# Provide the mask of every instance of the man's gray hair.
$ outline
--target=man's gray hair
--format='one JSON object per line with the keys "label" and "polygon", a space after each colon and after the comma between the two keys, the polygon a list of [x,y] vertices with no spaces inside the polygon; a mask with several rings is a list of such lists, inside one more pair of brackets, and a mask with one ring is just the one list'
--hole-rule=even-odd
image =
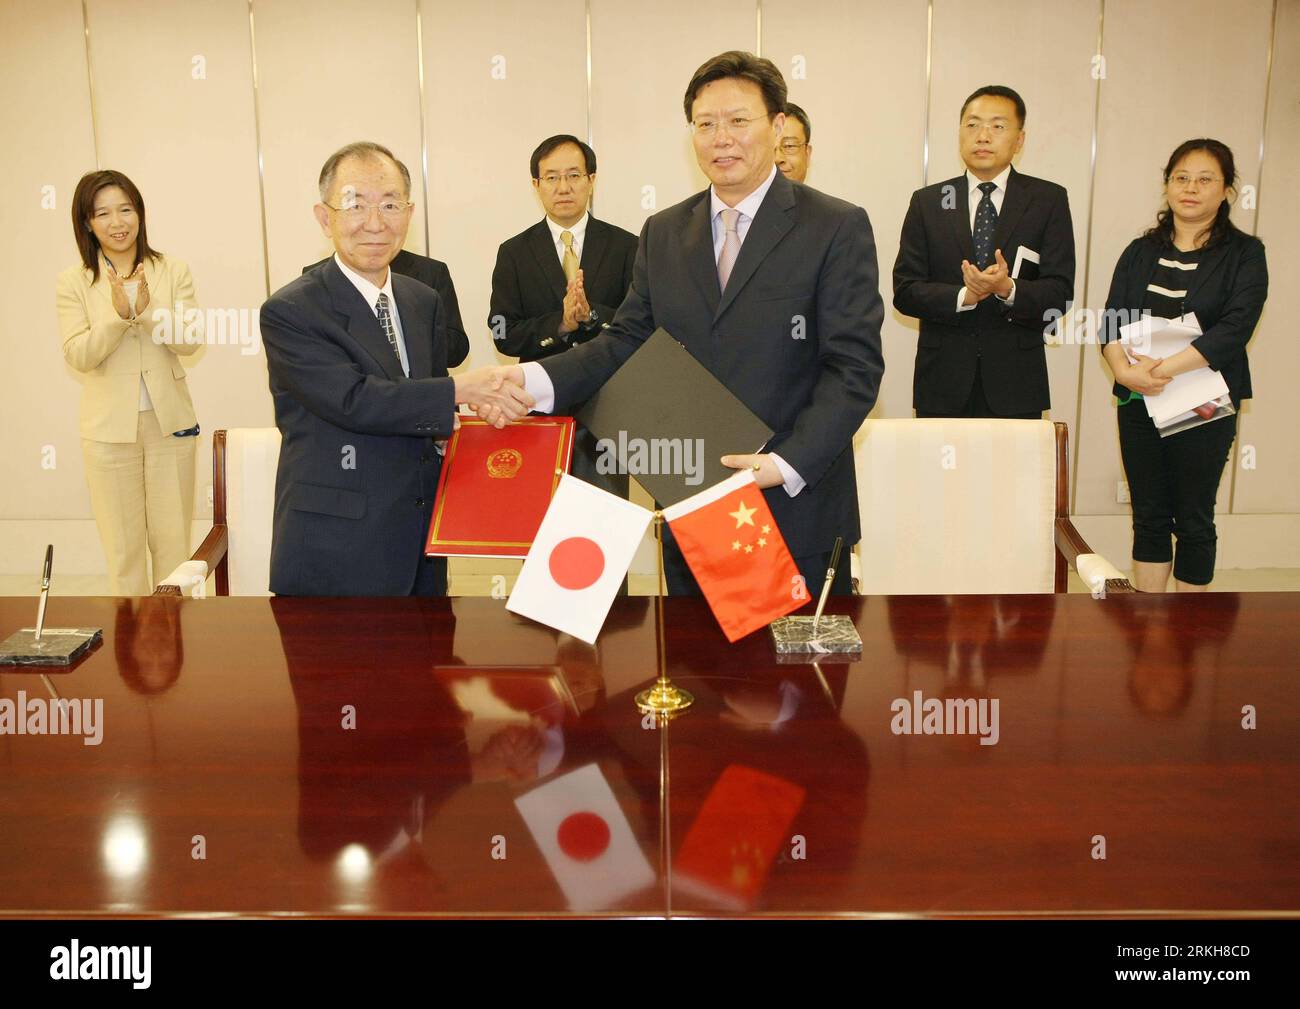
{"label": "man's gray hair", "polygon": [[405,197],[409,199],[411,188],[410,170],[386,147],[375,142],[361,141],[348,144],[331,154],[324,163],[319,178],[319,191],[322,204],[327,202],[332,189],[338,165],[344,160],[351,157],[364,159],[387,158],[397,167],[402,177],[405,188]]}

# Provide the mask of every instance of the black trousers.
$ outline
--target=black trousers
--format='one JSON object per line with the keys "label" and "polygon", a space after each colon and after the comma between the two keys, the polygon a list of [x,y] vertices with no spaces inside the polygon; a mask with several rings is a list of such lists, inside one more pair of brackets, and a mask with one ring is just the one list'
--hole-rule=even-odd
{"label": "black trousers", "polygon": [[964,408],[956,414],[929,411],[916,409],[916,418],[933,418],[954,416],[972,418],[1039,419],[1043,416],[1041,411],[1026,413],[1000,414],[993,411],[985,396],[982,379],[982,362],[977,359],[976,371],[970,395]]}
{"label": "black trousers", "polygon": [[[1187,584],[1209,585],[1214,575],[1217,541],[1214,514],[1216,494],[1236,431],[1237,417],[1223,418],[1161,439],[1142,401],[1135,399],[1117,408],[1121,453],[1130,491],[1133,521],[1133,560],[1161,564],[1173,560],[1173,577]],[[1176,553],[1171,546],[1171,536],[1177,540]]]}
{"label": "black trousers", "polygon": [[416,579],[409,595],[416,596],[447,596],[447,559],[438,557],[422,557],[420,561]]}
{"label": "black trousers", "polygon": [[[672,535],[670,528],[666,522],[663,526],[665,582],[668,594],[674,596],[700,596],[702,592]],[[830,551],[793,559],[803,579],[809,600],[815,604],[822,590],[830,560]],[[831,589],[831,595],[852,595],[850,549],[846,546],[841,552],[839,564]]]}

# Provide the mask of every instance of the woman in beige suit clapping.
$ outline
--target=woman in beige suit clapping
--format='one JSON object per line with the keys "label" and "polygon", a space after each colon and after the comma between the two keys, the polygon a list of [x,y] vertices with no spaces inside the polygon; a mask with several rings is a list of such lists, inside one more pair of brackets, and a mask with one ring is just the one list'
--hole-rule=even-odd
{"label": "woman in beige suit clapping", "polygon": [[85,376],[80,418],[83,454],[95,518],[107,558],[112,591],[116,595],[149,595],[152,589],[146,566],[146,546],[153,563],[153,583],[163,578],[188,557],[193,498],[197,420],[178,355],[192,353],[202,339],[190,270],[184,263],[156,252],[148,245],[143,200],[136,186],[122,173],[106,170],[86,174],[77,185],[71,215],[81,262],[58,277],[57,298],[63,353],[68,363]]}

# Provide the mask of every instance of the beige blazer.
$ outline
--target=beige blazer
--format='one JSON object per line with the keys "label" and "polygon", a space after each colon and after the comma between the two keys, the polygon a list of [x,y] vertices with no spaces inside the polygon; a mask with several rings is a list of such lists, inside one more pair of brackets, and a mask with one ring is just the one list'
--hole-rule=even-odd
{"label": "beige blazer", "polygon": [[80,410],[80,432],[83,439],[126,444],[136,441],[140,381],[143,377],[162,432],[168,434],[193,427],[197,422],[180,357],[194,352],[203,339],[196,311],[192,315],[186,343],[185,313],[196,309],[191,271],[183,261],[168,257],[143,260],[151,299],[142,316],[135,320],[122,319],[113,306],[106,265],[102,261],[99,279],[92,285],[89,271],[79,264],[60,273],[57,283],[57,303],[63,354],[70,366],[86,375]]}

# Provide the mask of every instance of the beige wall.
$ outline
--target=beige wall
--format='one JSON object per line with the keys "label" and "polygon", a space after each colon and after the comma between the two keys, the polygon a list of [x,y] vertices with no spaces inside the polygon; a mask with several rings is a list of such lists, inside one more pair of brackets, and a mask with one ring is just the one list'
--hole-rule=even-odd
{"label": "beige wall", "polygon": [[[1287,324],[1298,296],[1285,279],[1300,250],[1300,211],[1283,186],[1300,158],[1300,1],[1270,1],[1009,0],[996,21],[962,0],[727,0],[636,5],[617,0],[560,0],[543,8],[525,0],[465,4],[439,0],[252,0],[219,0],[85,0],[46,0],[8,0],[0,6],[0,80],[9,99],[0,111],[16,185],[3,213],[15,240],[0,251],[10,294],[0,306],[0,326],[11,366],[2,379],[0,568],[17,571],[34,566],[10,548],[33,538],[32,521],[63,520],[83,544],[90,514],[76,429],[79,384],[59,355],[52,279],[75,258],[67,209],[77,177],[97,164],[126,170],[144,190],[155,244],[191,263],[202,305],[254,314],[262,299],[328,250],[311,214],[320,162],[337,145],[366,136],[390,145],[411,167],[417,211],[406,246],[450,262],[477,364],[496,360],[486,323],[492,266],[498,244],[541,217],[525,171],[530,150],[543,136],[564,131],[591,138],[600,158],[596,214],[635,232],[647,216],[703,188],[679,103],[689,74],[704,58],[727,47],[757,49],[775,61],[815,123],[811,184],[866,206],[876,230],[883,296],[888,304],[899,228],[912,189],[958,172],[955,123],[962,98],[977,86],[998,81],[1018,88],[1028,103],[1027,141],[1017,167],[1068,186],[1075,221],[1078,302],[1100,309],[1119,250],[1152,219],[1159,200],[1158,172],[1173,145],[1190,135],[1218,135],[1233,147],[1256,210],[1241,206],[1237,223],[1265,238],[1274,280],[1273,294],[1251,350],[1257,397],[1240,421],[1253,466],[1225,477],[1219,514],[1300,514],[1300,454],[1287,381],[1300,371],[1300,349]],[[1078,461],[1077,512],[1098,517],[1125,511],[1114,499],[1120,471],[1108,383],[1093,347],[1063,346],[1049,351],[1054,417],[1070,424]],[[190,375],[203,429],[272,423],[263,356],[235,343],[202,350]],[[909,413],[916,323],[888,311],[885,326],[886,374],[877,417]],[[197,474],[199,515],[208,515],[206,462]],[[1104,77],[1094,60],[1101,31]]]}

